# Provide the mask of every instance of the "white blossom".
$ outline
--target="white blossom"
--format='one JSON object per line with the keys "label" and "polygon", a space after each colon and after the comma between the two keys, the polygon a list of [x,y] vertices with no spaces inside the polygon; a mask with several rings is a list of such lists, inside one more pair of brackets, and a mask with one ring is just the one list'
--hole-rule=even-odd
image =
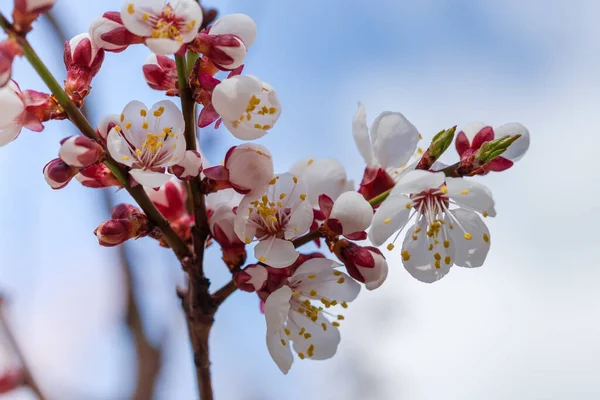
{"label": "white blossom", "polygon": [[320,195],[325,194],[334,201],[343,193],[349,191],[354,190],[354,181],[348,180],[345,168],[337,160],[330,158],[322,158],[316,159],[308,158],[297,162],[291,167],[289,172],[295,175],[308,186],[308,197],[312,204],[316,206]]}
{"label": "white blossom", "polygon": [[195,37],[201,25],[203,17],[202,10],[196,0],[172,0],[167,4],[162,0],[126,0],[121,11],[121,16],[124,26],[132,33],[146,38],[145,43],[154,53],[164,55],[176,53],[183,44],[191,42]]}
{"label": "white blossom", "polygon": [[212,104],[217,112],[221,116],[223,123],[234,136],[241,140],[252,140],[262,137],[275,125],[281,113],[281,106],[275,89],[267,83],[254,76],[246,75],[238,75],[224,80],[215,87],[212,96]]}
{"label": "white blossom", "polygon": [[[338,305],[347,309],[347,303],[355,299],[360,291],[360,285],[347,275],[335,269],[338,264],[328,259],[316,258],[304,262],[288,280],[287,284],[270,294],[265,303],[264,309],[267,328],[266,340],[270,355],[283,373],[287,374],[293,362],[292,347],[301,359],[308,358],[316,360],[330,359],[335,354],[340,341],[339,322],[344,319],[344,315],[331,313],[329,309]],[[332,322],[329,318],[336,319]]]}
{"label": "white blossom", "polygon": [[181,111],[170,101],[166,100],[155,103],[149,111],[143,103],[136,101],[131,101],[124,109],[120,117],[120,124],[112,128],[108,136],[107,146],[111,156],[117,161],[132,168],[130,173],[137,182],[146,187],[160,187],[170,179],[170,175],[164,173],[166,168],[177,164],[183,159],[186,149],[186,144],[184,134],[184,121]]}
{"label": "white blossom", "polygon": [[[477,267],[482,265],[488,253],[490,244],[490,232],[477,213],[487,216],[495,216],[494,201],[488,188],[481,184],[461,178],[446,178],[443,173],[415,170],[404,174],[396,184],[389,196],[376,211],[369,234],[370,239],[376,246],[380,246],[397,231],[396,239],[412,218],[416,216],[414,225],[406,230],[406,234],[401,253],[405,268],[418,280],[430,283],[441,279],[454,264],[463,267]],[[388,249],[392,249],[394,244],[389,244]]]}
{"label": "white blossom", "polygon": [[226,155],[224,165],[228,172],[230,184],[239,191],[243,193],[248,192],[256,188],[264,186],[270,182],[274,175],[274,168],[271,154],[266,147],[255,143],[245,143],[241,145],[233,147]]}
{"label": "white blossom", "polygon": [[307,199],[306,186],[291,174],[287,173],[276,176],[263,188],[258,188],[245,195],[238,208],[235,220],[235,231],[242,242],[249,244],[255,237],[259,242],[254,249],[256,259],[274,268],[281,268],[289,266],[297,259],[299,254],[290,240],[291,239],[304,233],[308,230],[313,220],[313,212],[311,204]]}
{"label": "white blossom", "polygon": [[333,205],[329,218],[337,220],[340,224],[342,229],[342,234],[345,235],[364,231],[370,226],[373,216],[373,207],[367,202],[362,195],[354,191],[349,191],[340,195]]}

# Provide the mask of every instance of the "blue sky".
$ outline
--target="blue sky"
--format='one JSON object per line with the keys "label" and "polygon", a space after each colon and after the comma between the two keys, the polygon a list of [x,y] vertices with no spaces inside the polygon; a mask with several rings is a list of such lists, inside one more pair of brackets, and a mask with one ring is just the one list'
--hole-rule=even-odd
{"label": "blue sky", "polygon": [[[349,399],[359,398],[458,399],[598,399],[599,313],[596,282],[600,277],[600,264],[595,253],[599,191],[594,162],[600,142],[595,134],[600,101],[598,4],[591,0],[559,1],[475,0],[372,1],[312,0],[301,2],[229,0],[209,3],[224,13],[245,12],[258,22],[258,38],[248,54],[246,72],[257,75],[277,88],[284,110],[276,128],[259,142],[271,149],[279,172],[303,157],[334,157],[343,162],[352,178],[359,181],[364,165],[351,139],[351,121],[358,99],[365,103],[370,122],[383,110],[401,111],[429,138],[440,129],[479,120],[495,125],[518,120],[529,127],[533,137],[530,153],[512,170],[482,179],[494,192],[499,216],[488,222],[494,242],[486,265],[478,270],[455,270],[441,282],[427,286],[409,278],[396,254],[389,254],[390,278],[379,291],[362,294],[349,311],[338,356],[327,362],[297,362],[289,376],[281,376],[264,347],[264,321],[254,296],[237,292],[219,312],[211,340],[216,394],[218,399]],[[51,122],[42,134],[25,131],[16,142],[0,149],[0,274],[0,288],[12,296],[11,314],[39,379],[57,398],[81,398],[82,393],[100,399],[122,399],[130,384],[132,353],[125,330],[119,324],[123,314],[119,271],[112,250],[99,248],[91,232],[104,218],[99,193],[73,184],[58,192],[47,188],[40,171],[45,163],[57,155],[59,139],[74,133],[67,123]],[[193,399],[194,388],[191,359],[173,286],[183,279],[173,256],[144,239],[128,245],[135,259],[149,333],[156,341],[167,331],[169,356],[161,378],[160,399]],[[120,55],[108,54],[90,97],[94,123],[105,113],[119,112],[133,98],[151,104],[162,96],[146,87],[140,71],[149,49],[139,45]],[[120,9],[119,0],[91,1],[83,7],[76,0],[57,0],[56,12],[72,36],[86,30],[89,22],[104,11]],[[60,53],[42,21],[31,35],[32,43],[60,79],[65,78]],[[238,142],[223,129],[201,133],[210,143],[209,159],[218,163],[227,149]],[[44,90],[39,80],[21,60],[14,75],[22,87]],[[228,278],[220,263],[217,249],[209,251],[208,269],[217,287]],[[8,14],[12,2],[1,0],[0,9]],[[5,398],[31,399],[24,391]]]}

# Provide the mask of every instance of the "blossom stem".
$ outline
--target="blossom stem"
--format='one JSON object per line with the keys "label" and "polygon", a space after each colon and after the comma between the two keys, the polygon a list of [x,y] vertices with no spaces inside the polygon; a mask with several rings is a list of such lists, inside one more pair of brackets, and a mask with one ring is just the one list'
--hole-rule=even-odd
{"label": "blossom stem", "polygon": [[24,382],[36,395],[41,400],[46,400],[47,398],[43,393],[32,375],[24,356],[12,330],[4,314],[4,299],[0,294],[0,329],[4,334],[8,343],[11,347],[19,361],[24,374]]}
{"label": "blossom stem", "polygon": [[229,296],[237,290],[237,287],[233,281],[232,279],[230,282],[229,282],[221,288],[216,291],[212,296],[212,297],[218,306],[219,305],[225,301]]}
{"label": "blossom stem", "polygon": [[[22,48],[26,58],[50,90],[64,110],[73,124],[80,130],[82,134],[97,141],[97,134],[85,117],[69,97],[25,38],[13,32],[12,27],[2,13],[0,13],[0,26],[9,36],[14,38]],[[154,205],[141,185],[133,187],[129,184],[127,172],[115,161],[108,156],[104,163],[124,187],[136,201],[151,221],[162,231],[164,240],[173,250],[180,260],[184,260],[190,255],[188,247],[177,235],[168,222]]]}
{"label": "blossom stem", "polygon": [[[186,270],[188,274],[188,290],[182,303],[186,317],[192,345],[194,352],[194,360],[196,367],[197,383],[201,400],[213,400],[213,395],[211,377],[209,351],[209,334],[214,320],[214,316],[220,303],[214,300],[209,291],[209,282],[203,272],[203,259],[206,240],[210,232],[208,224],[204,195],[201,189],[201,181],[199,176],[189,182],[189,191],[191,195],[195,222],[192,233],[194,248],[194,258],[192,264]],[[188,81],[188,76],[185,56],[175,56],[178,75],[179,91],[185,124],[185,134],[187,150],[197,150],[195,102]]]}

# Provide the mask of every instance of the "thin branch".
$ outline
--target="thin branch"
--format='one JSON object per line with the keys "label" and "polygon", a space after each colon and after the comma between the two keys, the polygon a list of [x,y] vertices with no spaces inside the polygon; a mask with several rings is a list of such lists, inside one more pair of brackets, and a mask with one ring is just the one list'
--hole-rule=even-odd
{"label": "thin branch", "polygon": [[[21,46],[26,58],[51,91],[63,108],[74,125],[86,136],[94,140],[98,139],[96,132],[81,112],[65,92],[43,62],[38,56],[25,38],[14,33],[11,25],[1,12],[0,15],[0,25],[7,34],[15,39]],[[164,240],[172,249],[182,263],[186,263],[190,255],[189,249],[154,205],[141,185],[133,187],[129,185],[127,172],[112,158],[108,157],[104,163],[124,187],[136,201],[154,225],[162,231]]]}
{"label": "thin branch", "polygon": [[219,305],[223,303],[229,296],[237,290],[237,286],[235,284],[232,280],[222,287],[215,292],[212,296],[212,297],[217,305]]}
{"label": "thin branch", "polygon": [[[162,366],[162,355],[160,347],[154,346],[147,337],[144,330],[138,303],[135,296],[135,285],[132,265],[129,259],[126,246],[122,245],[116,248],[120,266],[124,277],[124,285],[126,289],[127,304],[125,321],[132,335],[135,347],[137,362],[137,377],[134,391],[131,400],[147,400],[151,398],[155,390],[155,385]],[[44,14],[61,45],[69,39],[55,17],[53,11]],[[108,189],[101,190],[104,203],[105,213],[109,215],[114,204],[113,197]],[[85,102],[80,109],[82,114],[88,119],[89,113]]]}
{"label": "thin branch", "polygon": [[43,393],[33,376],[19,345],[4,313],[4,306],[5,302],[4,298],[0,294],[0,329],[3,331],[8,343],[12,348],[20,363],[25,376],[25,384],[30,387],[40,400],[47,400],[47,397]]}

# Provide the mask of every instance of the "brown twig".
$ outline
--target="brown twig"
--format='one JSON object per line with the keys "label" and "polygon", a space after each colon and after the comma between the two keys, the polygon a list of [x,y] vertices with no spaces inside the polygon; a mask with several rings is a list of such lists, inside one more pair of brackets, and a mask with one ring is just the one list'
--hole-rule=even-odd
{"label": "brown twig", "polygon": [[24,382],[37,396],[41,400],[46,400],[47,398],[43,393],[33,376],[19,345],[4,313],[4,299],[0,294],[0,329],[4,331],[4,335],[19,361],[24,374]]}

